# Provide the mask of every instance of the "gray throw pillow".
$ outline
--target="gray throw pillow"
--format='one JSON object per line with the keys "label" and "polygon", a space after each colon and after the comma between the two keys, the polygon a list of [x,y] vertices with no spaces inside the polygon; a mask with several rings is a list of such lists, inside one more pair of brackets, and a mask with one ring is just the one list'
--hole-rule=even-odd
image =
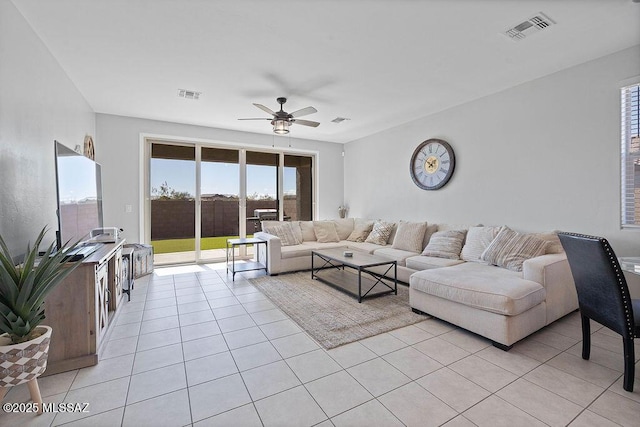
{"label": "gray throw pillow", "polygon": [[460,259],[460,255],[465,237],[466,230],[450,230],[446,231],[441,231],[434,233],[431,237],[427,246],[422,253],[422,255],[450,259]]}

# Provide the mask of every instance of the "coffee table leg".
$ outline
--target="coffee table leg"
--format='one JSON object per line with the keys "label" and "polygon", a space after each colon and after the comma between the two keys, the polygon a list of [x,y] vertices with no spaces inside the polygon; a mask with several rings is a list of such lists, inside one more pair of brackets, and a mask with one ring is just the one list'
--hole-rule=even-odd
{"label": "coffee table leg", "polygon": [[362,269],[360,268],[358,268],[358,301],[360,304],[362,300],[361,283],[361,277]]}
{"label": "coffee table leg", "polygon": [[394,281],[395,291],[395,295],[397,295],[397,263],[395,263],[394,266]]}

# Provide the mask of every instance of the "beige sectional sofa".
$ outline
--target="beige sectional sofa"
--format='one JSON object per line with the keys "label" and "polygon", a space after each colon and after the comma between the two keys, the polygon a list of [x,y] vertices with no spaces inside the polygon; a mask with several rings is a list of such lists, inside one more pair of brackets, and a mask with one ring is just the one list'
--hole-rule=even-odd
{"label": "beige sectional sofa", "polygon": [[[269,231],[282,235],[278,222],[264,222],[263,231],[253,235],[268,242],[266,246],[260,245],[259,259],[263,261],[268,250],[268,273],[273,274],[311,269],[311,250],[341,247],[374,254],[398,261],[398,280],[410,284],[410,305],[414,311],[431,315],[488,338],[499,348],[507,349],[516,342],[578,308],[577,298],[568,262],[555,233],[544,233],[529,235],[514,232],[507,227],[489,227],[442,224],[428,224],[420,228],[421,236],[406,234],[410,224],[415,229],[417,223],[397,223],[385,242],[372,243],[352,240],[354,231],[370,221],[350,218],[319,222],[303,221],[292,222],[285,227],[294,231],[295,236],[281,238]],[[422,241],[412,250],[406,250],[406,246],[397,240],[400,236]],[[456,250],[446,247],[461,232],[465,236]],[[337,237],[327,239],[321,228],[335,227]],[[534,256],[523,256],[517,243],[527,246]],[[322,238],[318,241],[313,227]]]}

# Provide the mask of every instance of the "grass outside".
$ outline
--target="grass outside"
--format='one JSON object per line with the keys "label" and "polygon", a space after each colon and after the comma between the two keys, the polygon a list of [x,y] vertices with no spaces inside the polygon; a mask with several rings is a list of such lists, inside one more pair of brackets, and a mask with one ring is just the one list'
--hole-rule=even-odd
{"label": "grass outside", "polygon": [[[195,238],[187,238],[185,239],[178,239],[156,240],[151,242],[155,254],[171,253],[178,252],[195,251]],[[216,237],[209,237],[201,238],[201,250],[218,249],[225,249],[227,239],[234,238],[238,238],[238,236],[220,236]],[[248,235],[247,237],[252,237],[252,235]]]}

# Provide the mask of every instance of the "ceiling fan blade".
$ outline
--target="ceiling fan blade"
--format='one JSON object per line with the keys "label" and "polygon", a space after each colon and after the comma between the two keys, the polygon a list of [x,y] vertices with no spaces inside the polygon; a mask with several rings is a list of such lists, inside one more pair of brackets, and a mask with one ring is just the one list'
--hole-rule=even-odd
{"label": "ceiling fan blade", "polygon": [[277,114],[274,111],[267,107],[261,104],[253,103],[253,105],[266,112],[274,116]]}
{"label": "ceiling fan blade", "polygon": [[240,118],[237,120],[266,120],[270,121],[274,119],[270,118]]}
{"label": "ceiling fan blade", "polygon": [[290,114],[293,117],[300,117],[306,115],[313,114],[311,113],[315,113],[318,111],[313,107],[310,106],[305,108],[295,111]]}
{"label": "ceiling fan blade", "polygon": [[298,124],[306,126],[314,127],[318,127],[320,124],[319,122],[304,120],[295,119],[290,121],[293,123]]}

